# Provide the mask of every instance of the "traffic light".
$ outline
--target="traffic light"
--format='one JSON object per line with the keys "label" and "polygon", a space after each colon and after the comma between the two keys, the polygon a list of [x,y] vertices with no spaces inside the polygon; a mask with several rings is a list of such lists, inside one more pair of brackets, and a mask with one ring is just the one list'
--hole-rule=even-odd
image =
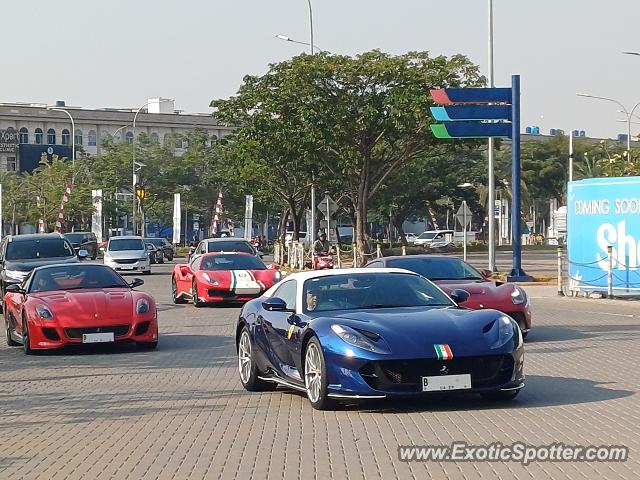
{"label": "traffic light", "polygon": [[140,185],[136,185],[135,188],[136,198],[140,200],[145,199],[146,197],[146,193],[144,189]]}

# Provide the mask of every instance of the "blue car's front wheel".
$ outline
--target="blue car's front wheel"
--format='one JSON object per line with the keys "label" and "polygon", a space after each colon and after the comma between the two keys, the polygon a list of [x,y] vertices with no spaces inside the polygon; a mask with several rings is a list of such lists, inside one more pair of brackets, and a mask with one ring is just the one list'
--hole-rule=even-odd
{"label": "blue car's front wheel", "polygon": [[328,396],[327,386],[328,384],[327,372],[322,347],[319,341],[316,337],[312,337],[307,344],[304,357],[304,374],[305,386],[308,398],[313,407],[318,410],[324,410],[332,407],[334,403]]}

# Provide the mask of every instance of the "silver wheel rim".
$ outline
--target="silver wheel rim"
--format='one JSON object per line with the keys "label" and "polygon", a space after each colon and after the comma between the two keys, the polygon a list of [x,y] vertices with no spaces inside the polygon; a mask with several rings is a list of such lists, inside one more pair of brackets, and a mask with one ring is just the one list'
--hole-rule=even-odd
{"label": "silver wheel rim", "polygon": [[322,378],[320,353],[316,345],[312,343],[310,343],[306,351],[305,358],[305,385],[309,400],[314,403],[318,401],[320,397]]}
{"label": "silver wheel rim", "polygon": [[245,385],[248,382],[251,374],[251,345],[248,333],[245,330],[241,335],[238,352],[238,361],[239,373],[242,381]]}

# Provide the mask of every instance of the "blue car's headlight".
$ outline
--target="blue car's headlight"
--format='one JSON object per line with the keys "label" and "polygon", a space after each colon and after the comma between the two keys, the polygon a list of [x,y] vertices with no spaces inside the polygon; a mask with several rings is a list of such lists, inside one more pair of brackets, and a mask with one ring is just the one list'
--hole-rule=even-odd
{"label": "blue car's headlight", "polygon": [[516,286],[514,286],[514,288],[511,294],[511,297],[513,304],[522,304],[526,302],[526,295],[524,291],[520,288]]}
{"label": "blue car's headlight", "polygon": [[375,353],[386,354],[390,353],[388,347],[380,337],[375,341],[369,338],[362,333],[350,327],[336,324],[335,324],[330,327],[336,335],[347,344]]}
{"label": "blue car's headlight", "polygon": [[514,323],[512,319],[506,316],[502,316],[497,319],[496,324],[492,330],[497,329],[497,341],[491,345],[491,348],[499,348],[501,347],[511,340],[513,336],[517,329],[519,333],[519,329],[516,325],[514,329]]}
{"label": "blue car's headlight", "polygon": [[148,312],[150,307],[148,301],[145,299],[139,299],[136,305],[136,312],[139,314],[144,314]]}

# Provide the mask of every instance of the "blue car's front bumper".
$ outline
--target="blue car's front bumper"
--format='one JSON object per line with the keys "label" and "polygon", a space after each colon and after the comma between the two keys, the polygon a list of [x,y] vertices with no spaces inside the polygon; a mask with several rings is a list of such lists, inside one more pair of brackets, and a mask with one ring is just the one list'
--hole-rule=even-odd
{"label": "blue car's front bumper", "polygon": [[522,345],[514,350],[506,349],[479,355],[454,357],[450,360],[439,360],[435,358],[405,358],[397,359],[392,355],[377,354],[357,348],[349,348],[334,342],[324,343],[325,364],[329,381],[328,389],[330,398],[377,398],[413,396],[429,394],[422,391],[421,377],[425,376],[471,374],[471,389],[458,390],[458,392],[479,392],[518,390],[524,386],[523,360],[524,355]]}

